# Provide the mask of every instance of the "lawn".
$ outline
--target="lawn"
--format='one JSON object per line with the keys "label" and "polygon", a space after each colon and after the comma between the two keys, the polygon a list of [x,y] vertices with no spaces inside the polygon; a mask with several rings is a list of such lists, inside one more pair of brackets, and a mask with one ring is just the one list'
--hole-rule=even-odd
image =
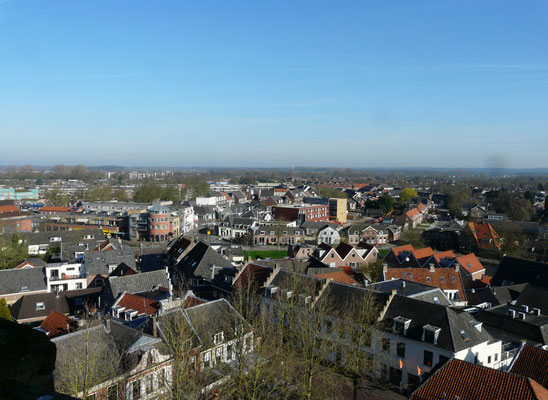
{"label": "lawn", "polygon": [[382,259],[383,258],[387,255],[390,250],[391,249],[378,249],[379,253],[379,255]]}
{"label": "lawn", "polygon": [[274,259],[279,258],[283,258],[288,256],[288,254],[287,250],[253,250],[249,251],[245,250],[243,252],[244,257],[247,258],[255,259],[262,258],[270,258]]}

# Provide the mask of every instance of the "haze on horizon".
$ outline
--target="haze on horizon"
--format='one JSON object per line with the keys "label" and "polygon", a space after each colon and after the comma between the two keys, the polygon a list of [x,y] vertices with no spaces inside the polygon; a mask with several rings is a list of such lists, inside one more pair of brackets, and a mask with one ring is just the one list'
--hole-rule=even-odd
{"label": "haze on horizon", "polygon": [[0,99],[1,165],[39,165],[68,164],[137,166],[286,167],[301,165],[340,167],[488,167],[533,168],[547,167],[548,131],[548,5],[547,1],[474,0],[366,2],[303,1],[253,2],[246,1],[152,2],[148,1],[0,0]]}

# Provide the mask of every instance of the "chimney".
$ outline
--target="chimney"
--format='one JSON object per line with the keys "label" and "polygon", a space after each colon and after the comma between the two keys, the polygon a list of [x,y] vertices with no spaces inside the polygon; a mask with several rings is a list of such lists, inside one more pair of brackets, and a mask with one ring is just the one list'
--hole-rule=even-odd
{"label": "chimney", "polygon": [[388,271],[388,264],[382,264],[383,269],[383,273],[389,272]]}
{"label": "chimney", "polygon": [[156,315],[153,315],[152,320],[152,333],[153,337],[157,337],[157,319]]}
{"label": "chimney", "polygon": [[429,266],[429,272],[435,272],[435,267],[433,263],[430,263]]}
{"label": "chimney", "polygon": [[460,268],[460,265],[457,263],[455,263],[455,271],[458,272],[459,272]]}

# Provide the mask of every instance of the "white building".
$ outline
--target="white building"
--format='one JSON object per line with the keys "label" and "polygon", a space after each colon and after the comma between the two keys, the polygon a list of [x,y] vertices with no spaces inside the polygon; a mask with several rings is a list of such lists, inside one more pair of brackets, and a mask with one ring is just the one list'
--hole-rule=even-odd
{"label": "white building", "polygon": [[83,289],[87,287],[87,283],[84,264],[80,263],[49,263],[45,267],[47,290],[49,292]]}
{"label": "white building", "polygon": [[319,245],[323,243],[325,243],[329,245],[336,245],[340,243],[340,235],[338,231],[331,227],[327,226],[318,232],[317,243]]}

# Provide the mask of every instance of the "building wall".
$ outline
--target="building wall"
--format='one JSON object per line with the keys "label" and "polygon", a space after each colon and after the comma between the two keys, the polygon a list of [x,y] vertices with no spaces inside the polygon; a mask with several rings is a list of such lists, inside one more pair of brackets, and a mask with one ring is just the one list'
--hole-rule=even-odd
{"label": "building wall", "polygon": [[150,214],[149,219],[149,240],[159,242],[167,241],[170,237],[170,215],[166,213],[167,214]]}
{"label": "building wall", "polygon": [[337,221],[343,224],[347,222],[347,199],[343,198],[329,198],[329,215],[330,219]]}

